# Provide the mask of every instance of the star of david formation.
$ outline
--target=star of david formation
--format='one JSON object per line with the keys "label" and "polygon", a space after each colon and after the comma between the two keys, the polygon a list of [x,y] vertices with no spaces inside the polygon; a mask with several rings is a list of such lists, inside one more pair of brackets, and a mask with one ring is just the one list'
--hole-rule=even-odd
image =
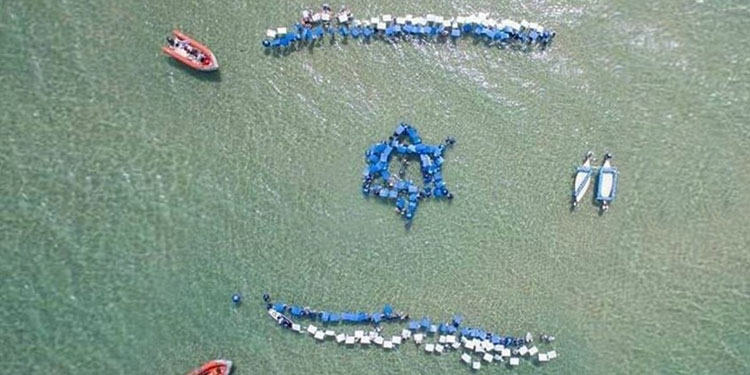
{"label": "star of david formation", "polygon": [[[420,200],[431,197],[452,199],[453,195],[447,188],[441,172],[444,161],[443,154],[446,149],[454,144],[455,140],[449,137],[443,144],[435,145],[423,144],[416,128],[402,121],[387,141],[382,141],[369,147],[365,153],[367,165],[363,172],[363,179],[362,192],[366,195],[372,195],[394,203],[398,213],[404,216],[406,220],[412,220],[416,212]],[[407,156],[419,156],[424,185],[421,189],[411,181],[403,179],[408,165]],[[400,158],[402,166],[397,176],[392,175],[389,171],[390,162],[394,155]],[[403,143],[408,139],[409,143]]]}

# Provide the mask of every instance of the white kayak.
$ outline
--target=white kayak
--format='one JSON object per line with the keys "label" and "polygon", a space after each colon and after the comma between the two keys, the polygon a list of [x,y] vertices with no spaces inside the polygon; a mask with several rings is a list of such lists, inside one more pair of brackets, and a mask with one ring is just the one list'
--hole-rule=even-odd
{"label": "white kayak", "polygon": [[592,179],[593,170],[591,166],[591,162],[593,158],[593,152],[588,152],[585,157],[583,164],[577,168],[574,184],[573,193],[573,199],[572,203],[574,207],[580,202],[588,190]]}
{"label": "white kayak", "polygon": [[273,319],[280,325],[290,328],[293,322],[287,317],[284,315],[276,311],[275,309],[271,308],[272,309],[268,309],[268,313],[271,317]]}
{"label": "white kayak", "polygon": [[618,172],[617,169],[611,166],[611,162],[612,156],[608,153],[605,157],[603,164],[599,171],[599,175],[597,187],[597,200],[601,202],[601,208],[604,212],[607,210],[610,202],[614,200],[616,193]]}

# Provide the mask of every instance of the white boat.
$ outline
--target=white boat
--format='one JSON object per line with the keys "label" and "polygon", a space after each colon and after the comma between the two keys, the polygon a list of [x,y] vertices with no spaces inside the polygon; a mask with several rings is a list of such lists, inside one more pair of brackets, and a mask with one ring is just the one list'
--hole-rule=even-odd
{"label": "white boat", "polygon": [[603,164],[599,171],[597,187],[597,199],[601,204],[602,211],[607,211],[609,206],[610,202],[614,200],[616,193],[618,172],[617,169],[611,166],[612,155],[608,153],[605,157]]}
{"label": "white boat", "polygon": [[276,311],[277,310],[271,309],[266,310],[268,311],[269,316],[276,321],[279,322],[281,318],[281,314]]}
{"label": "white boat", "polygon": [[271,308],[272,309],[268,309],[268,313],[271,317],[273,319],[277,322],[277,324],[281,325],[287,328],[292,328],[293,323],[289,318],[282,314],[276,311],[275,309]]}
{"label": "white boat", "polygon": [[591,162],[593,159],[593,152],[589,151],[586,155],[583,164],[577,168],[575,178],[573,192],[572,194],[573,198],[572,203],[573,207],[576,207],[588,190],[591,182],[593,171],[591,166]]}

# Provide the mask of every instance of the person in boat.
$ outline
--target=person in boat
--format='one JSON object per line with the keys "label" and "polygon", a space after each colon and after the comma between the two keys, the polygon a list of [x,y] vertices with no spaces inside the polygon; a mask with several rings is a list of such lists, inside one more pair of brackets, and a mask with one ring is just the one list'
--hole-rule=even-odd
{"label": "person in boat", "polygon": [[183,41],[177,41],[175,48],[181,49],[185,51],[186,53],[194,58],[195,58],[198,52],[195,48],[191,47],[187,42]]}
{"label": "person in boat", "polygon": [[189,54],[194,60],[202,63],[204,56],[198,49],[194,48],[191,47],[189,51],[188,52]]}
{"label": "person in boat", "polygon": [[329,4],[327,3],[323,3],[322,5],[322,9],[324,13],[331,13],[332,10]]}
{"label": "person in boat", "polygon": [[186,41],[177,39],[176,41],[172,36],[167,36],[167,41],[170,46],[177,49],[182,49],[189,53],[190,54],[192,54],[193,48],[189,46],[189,45]]}
{"label": "person in boat", "polygon": [[179,48],[185,50],[189,52],[190,45],[189,47],[189,45],[186,41],[177,39],[177,40],[168,35],[167,40],[170,45],[175,48]]}

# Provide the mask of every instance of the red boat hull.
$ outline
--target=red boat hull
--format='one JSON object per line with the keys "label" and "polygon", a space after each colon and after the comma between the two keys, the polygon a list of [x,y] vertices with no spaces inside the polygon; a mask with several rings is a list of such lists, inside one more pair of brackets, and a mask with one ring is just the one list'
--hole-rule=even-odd
{"label": "red boat hull", "polygon": [[232,362],[227,360],[212,360],[193,370],[186,375],[227,375],[230,373],[232,366]]}
{"label": "red boat hull", "polygon": [[184,50],[170,46],[162,46],[162,51],[171,57],[192,68],[201,71],[213,71],[219,69],[218,61],[213,53],[204,45],[196,41],[188,36],[177,30],[173,30],[172,34],[176,39],[187,42],[190,47],[194,48],[210,59],[210,64],[205,64],[202,62],[192,58]]}

